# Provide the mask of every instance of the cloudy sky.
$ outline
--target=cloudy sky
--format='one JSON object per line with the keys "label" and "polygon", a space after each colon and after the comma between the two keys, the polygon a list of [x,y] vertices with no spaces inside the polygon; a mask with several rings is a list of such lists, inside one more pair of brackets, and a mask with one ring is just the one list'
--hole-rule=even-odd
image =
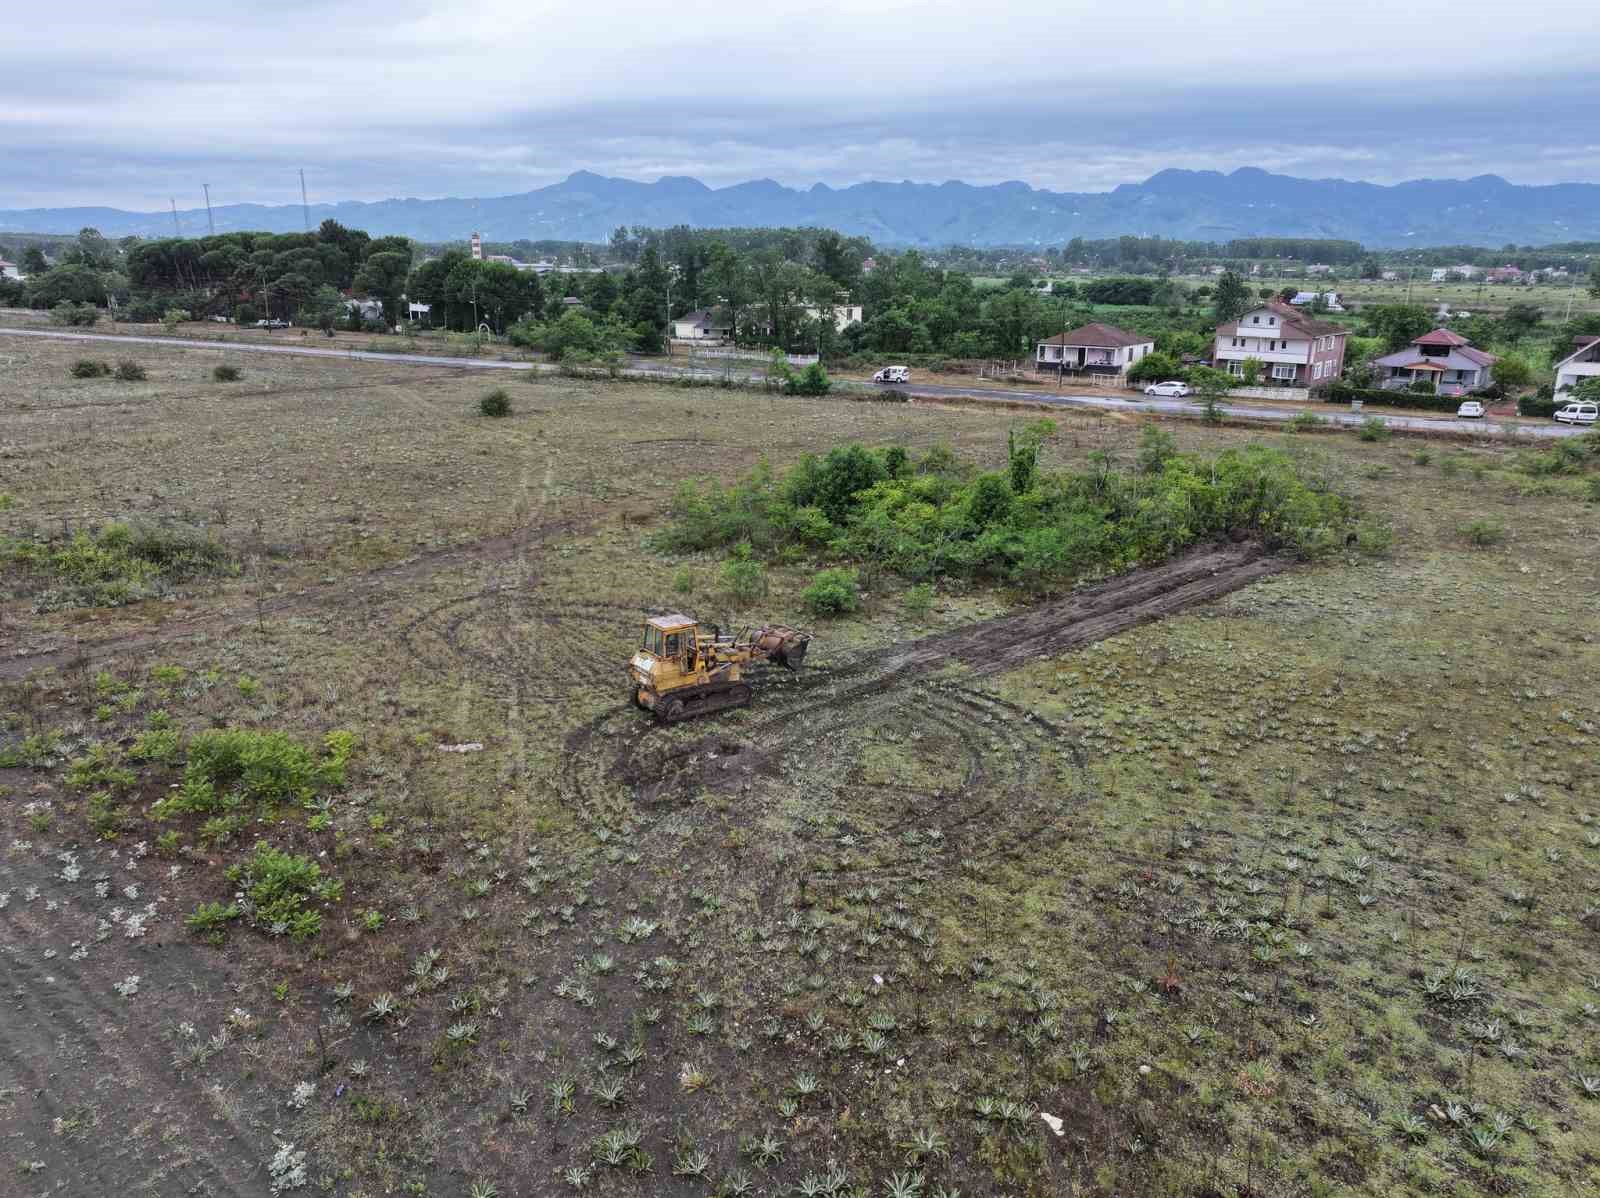
{"label": "cloudy sky", "polygon": [[1169,166],[1226,169],[1248,164],[1293,174],[1390,181],[1496,173],[1517,182],[1600,181],[1600,30],[1592,0],[1529,0],[1513,9],[1476,0],[1348,0],[1326,7],[1258,0],[1001,1],[997,4],[847,0],[841,3],[494,0],[466,6],[396,0],[166,0],[82,0],[69,6],[33,5],[0,42],[0,208],[97,204],[140,209],[199,206],[205,181],[215,202],[299,202],[297,169],[304,166],[314,201],[509,194],[555,181],[580,168],[641,179],[686,173],[716,186],[766,176],[794,186],[879,179],[1021,181],[1058,190],[1104,190]]}

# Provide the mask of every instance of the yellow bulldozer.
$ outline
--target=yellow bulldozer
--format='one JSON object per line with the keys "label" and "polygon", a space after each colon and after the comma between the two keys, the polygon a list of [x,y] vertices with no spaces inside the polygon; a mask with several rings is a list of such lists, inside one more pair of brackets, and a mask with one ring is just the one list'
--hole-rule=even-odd
{"label": "yellow bulldozer", "polygon": [[670,723],[748,704],[753,694],[743,672],[752,663],[773,662],[791,670],[797,669],[805,657],[811,637],[808,633],[782,626],[765,627],[739,635],[724,635],[713,625],[708,635],[693,618],[677,613],[650,617],[645,621],[643,640],[628,665],[631,700],[637,707],[653,711],[659,721]]}

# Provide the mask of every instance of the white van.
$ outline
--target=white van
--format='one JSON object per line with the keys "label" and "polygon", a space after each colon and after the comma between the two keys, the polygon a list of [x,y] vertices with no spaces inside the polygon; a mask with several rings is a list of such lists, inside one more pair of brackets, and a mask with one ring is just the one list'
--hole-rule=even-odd
{"label": "white van", "polygon": [[893,365],[881,369],[873,375],[872,382],[880,384],[903,384],[909,382],[909,369],[902,365]]}
{"label": "white van", "polygon": [[1592,402],[1575,401],[1568,403],[1554,414],[1555,421],[1573,424],[1594,424],[1600,416],[1600,407]]}

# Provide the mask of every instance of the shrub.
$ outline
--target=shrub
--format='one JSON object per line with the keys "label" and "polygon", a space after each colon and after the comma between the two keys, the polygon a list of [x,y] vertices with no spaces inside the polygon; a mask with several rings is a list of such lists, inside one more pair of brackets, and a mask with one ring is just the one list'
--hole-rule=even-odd
{"label": "shrub", "polygon": [[71,301],[62,301],[51,308],[50,317],[52,323],[68,326],[83,327],[92,326],[97,322],[99,314],[98,308],[93,303],[75,303]]}
{"label": "shrub", "polygon": [[1464,525],[1461,530],[1463,537],[1471,544],[1478,547],[1491,547],[1503,543],[1506,538],[1504,527],[1496,521],[1478,517]]}
{"label": "shrub", "polygon": [[146,381],[148,377],[147,372],[141,365],[130,360],[120,360],[117,365],[113,376],[118,380],[125,382]]}
{"label": "shrub", "polygon": [[907,589],[902,600],[904,609],[907,614],[919,618],[928,614],[934,601],[934,587],[928,583],[919,583]]}
{"label": "shrub", "polygon": [[1363,421],[1358,434],[1362,441],[1373,442],[1386,441],[1393,435],[1386,421],[1377,416],[1369,416]]}
{"label": "shrub", "polygon": [[350,749],[349,734],[330,734],[326,741],[326,755],[319,760],[312,751],[281,732],[262,732],[246,729],[209,729],[196,734],[189,745],[184,784],[195,786],[200,794],[205,786],[216,790],[235,786],[243,797],[267,802],[308,800],[319,790],[342,784]]}
{"label": "shrub", "polygon": [[1170,432],[1151,424],[1146,427],[1141,435],[1135,465],[1141,474],[1158,474],[1171,459],[1177,456],[1176,440]]}
{"label": "shrub", "polygon": [[721,578],[724,588],[735,601],[745,603],[768,594],[769,585],[765,568],[757,561],[744,557],[734,557],[723,564]]}
{"label": "shrub", "polygon": [[1379,556],[1386,555],[1392,547],[1394,538],[1392,526],[1371,519],[1361,521],[1356,527],[1355,533],[1357,546],[1362,552]]}
{"label": "shrub", "polygon": [[219,364],[212,371],[212,379],[218,383],[239,381],[241,377],[241,372],[239,368],[233,365]]}
{"label": "shrub", "polygon": [[212,934],[220,931],[227,923],[240,915],[240,909],[235,905],[216,902],[200,903],[192,914],[186,918],[185,923],[189,930],[197,934]]}
{"label": "shrub", "polygon": [[1402,409],[1436,411],[1454,413],[1459,405],[1459,400],[1452,397],[1406,391],[1390,391],[1355,387],[1344,382],[1336,381],[1328,387],[1323,397],[1326,402],[1346,404],[1358,399],[1371,404]]}
{"label": "shrub", "polygon": [[284,852],[262,843],[250,859],[229,871],[230,878],[242,884],[251,905],[253,923],[275,935],[287,935],[296,940],[310,939],[321,930],[321,913],[305,909],[310,900],[335,900],[342,891],[342,883],[323,877],[320,867],[309,858]]}
{"label": "shrub", "polygon": [[857,611],[860,607],[860,596],[858,578],[855,570],[840,568],[830,568],[819,572],[808,587],[802,593],[802,601],[808,611],[817,616],[835,616]]}
{"label": "shrub", "polygon": [[73,378],[86,379],[104,377],[111,373],[111,366],[106,362],[87,359],[78,359],[69,370]]}
{"label": "shrub", "polygon": [[1413,394],[1428,396],[1437,396],[1437,385],[1430,380],[1416,380],[1407,385],[1406,390]]}
{"label": "shrub", "polygon": [[827,395],[831,389],[831,382],[824,367],[819,361],[810,364],[797,374],[791,374],[785,381],[785,391],[789,394],[812,396]]}
{"label": "shrub", "polygon": [[483,396],[479,402],[479,410],[481,415],[488,417],[498,418],[510,415],[512,410],[510,396],[504,388],[496,388]]}
{"label": "shrub", "polygon": [[1551,418],[1562,405],[1563,401],[1559,401],[1552,395],[1535,393],[1522,396],[1517,401],[1517,412],[1521,416]]}
{"label": "shrub", "polygon": [[192,316],[189,310],[177,307],[171,307],[164,311],[161,319],[168,332],[175,331],[179,324],[191,320]]}
{"label": "shrub", "polygon": [[0,568],[0,577],[32,577],[48,585],[35,596],[35,607],[42,611],[76,607],[114,606],[169,594],[176,585],[196,576],[234,573],[237,564],[224,547],[200,530],[178,526],[110,522],[94,533],[79,531],[69,539],[43,542],[0,535]]}
{"label": "shrub", "polygon": [[1315,430],[1326,427],[1329,423],[1327,419],[1312,411],[1306,410],[1297,413],[1288,423],[1289,431],[1298,433]]}

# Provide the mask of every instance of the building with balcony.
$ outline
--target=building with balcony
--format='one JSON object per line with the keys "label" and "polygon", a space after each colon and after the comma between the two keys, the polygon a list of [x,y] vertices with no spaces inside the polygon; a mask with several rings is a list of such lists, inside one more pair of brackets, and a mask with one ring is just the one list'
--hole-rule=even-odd
{"label": "building with balcony", "polygon": [[1245,361],[1254,357],[1263,364],[1261,381],[1269,385],[1312,386],[1331,381],[1342,374],[1348,330],[1338,324],[1318,320],[1286,304],[1274,301],[1245,313],[1238,320],[1217,327],[1212,355],[1216,368],[1242,377]]}
{"label": "building with balcony", "polygon": [[1403,390],[1418,382],[1432,382],[1438,394],[1457,396],[1478,390],[1490,384],[1490,370],[1497,357],[1474,347],[1464,337],[1441,327],[1415,339],[1405,349],[1374,359],[1371,365],[1380,372],[1380,387],[1390,390]]}

